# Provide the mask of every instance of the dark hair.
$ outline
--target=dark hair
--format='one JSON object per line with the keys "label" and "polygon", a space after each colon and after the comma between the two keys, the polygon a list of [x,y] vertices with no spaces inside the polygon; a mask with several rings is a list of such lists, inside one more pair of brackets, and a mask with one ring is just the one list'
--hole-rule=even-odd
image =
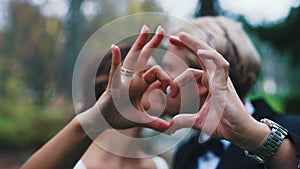
{"label": "dark hair", "polygon": [[[112,59],[112,53],[110,50],[104,57],[97,70],[95,81],[95,93],[96,99],[100,99],[99,98],[105,90],[108,82],[109,71],[110,71]],[[124,60],[131,47],[129,46],[122,46],[121,48],[120,46],[121,55],[121,59]],[[106,78],[103,77],[105,76]]]}
{"label": "dark hair", "polygon": [[[101,55],[92,60],[92,62],[98,62],[102,57],[102,59],[99,65],[95,76],[90,73],[89,74],[90,69],[88,65],[85,71],[86,73],[87,74],[83,75],[82,82],[83,91],[82,92],[82,106],[81,111],[85,111],[86,110],[95,104],[95,102],[94,101],[99,99],[102,94],[106,89],[107,84],[108,82],[109,74],[111,66],[112,58],[112,53],[110,49],[105,55]],[[123,61],[132,46],[126,45],[122,45],[124,46],[119,46],[121,53],[121,58]],[[92,94],[89,92],[90,88],[94,88],[94,92],[92,96],[89,96]],[[91,98],[95,98],[93,99],[91,101]],[[92,63],[91,63],[92,66],[94,64]]]}

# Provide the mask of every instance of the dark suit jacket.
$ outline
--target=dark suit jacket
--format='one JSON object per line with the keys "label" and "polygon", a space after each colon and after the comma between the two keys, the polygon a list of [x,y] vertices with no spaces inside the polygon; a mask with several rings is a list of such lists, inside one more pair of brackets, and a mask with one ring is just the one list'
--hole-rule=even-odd
{"label": "dark suit jacket", "polygon": [[[297,156],[300,157],[300,115],[285,114],[283,115],[273,111],[266,103],[265,101],[261,100],[257,100],[252,102],[255,109],[253,116],[255,119],[259,120],[263,118],[268,118],[276,122],[286,128],[289,132],[289,138],[295,143],[297,152]],[[219,164],[218,169],[264,169],[264,165],[258,163],[254,160],[249,157],[245,157],[244,150],[240,148],[233,144],[231,144],[229,148],[224,152],[223,152],[221,156],[221,160]],[[173,160],[173,169],[197,169],[197,161],[199,154],[194,152],[197,151],[197,146],[199,147],[200,143],[198,143],[199,133],[192,137],[186,142],[179,146],[179,148],[177,151]]]}

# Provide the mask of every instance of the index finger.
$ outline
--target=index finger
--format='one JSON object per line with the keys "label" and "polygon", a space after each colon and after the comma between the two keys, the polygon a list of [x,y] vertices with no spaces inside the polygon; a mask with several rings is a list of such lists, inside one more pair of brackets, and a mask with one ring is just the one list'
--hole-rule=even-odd
{"label": "index finger", "polygon": [[211,47],[203,41],[199,40],[188,34],[184,32],[180,32],[178,36],[181,41],[186,44],[196,53],[198,49],[204,49],[208,50],[212,48]]}
{"label": "index finger", "polygon": [[125,59],[123,63],[123,67],[130,70],[133,70],[134,68],[135,63],[136,63],[140,52],[143,48],[147,42],[148,38],[150,34],[150,32],[149,28],[145,25],[144,25],[141,30],[141,32],[137,38],[135,42],[132,46]]}
{"label": "index finger", "polygon": [[[196,80],[194,81],[200,84],[203,83],[202,79],[204,72],[203,70],[193,69],[194,68],[189,68],[187,69],[182,73],[178,76],[176,77],[174,81],[178,84],[179,87],[181,87],[185,85],[190,82],[194,82],[191,80]],[[208,84],[207,84],[203,84],[201,85],[208,86]]]}
{"label": "index finger", "polygon": [[151,39],[143,48],[139,56],[138,56],[136,64],[136,68],[138,71],[142,69],[147,63],[152,54],[157,48],[160,44],[163,38],[164,38],[164,34],[165,30],[160,26],[158,26],[154,36]]}
{"label": "index finger", "polygon": [[143,76],[142,76],[146,83],[150,85],[151,84],[158,80],[159,81],[161,82],[161,88],[165,93],[166,91],[167,86],[170,86],[171,90],[170,96],[172,97],[176,97],[177,96],[179,92],[179,88],[177,84],[173,82],[173,79],[158,66],[154,66],[144,73]]}
{"label": "index finger", "polygon": [[[193,56],[197,58],[196,59],[199,63],[202,69],[205,70],[206,70],[206,68],[203,62],[197,55],[197,50],[195,46],[197,46],[196,44],[196,40],[192,40],[192,41],[190,40],[187,42],[180,39],[179,37],[175,36],[170,36],[170,40],[169,38],[170,43],[171,43],[176,46],[182,47],[184,48],[193,54],[195,55]],[[183,36],[188,36],[185,38],[190,38],[194,39],[192,37],[184,33],[181,33],[178,35]],[[194,45],[192,45],[188,44],[190,43]],[[181,35],[182,34],[184,35]],[[192,42],[194,43],[191,43]],[[192,47],[193,46],[195,47]]]}

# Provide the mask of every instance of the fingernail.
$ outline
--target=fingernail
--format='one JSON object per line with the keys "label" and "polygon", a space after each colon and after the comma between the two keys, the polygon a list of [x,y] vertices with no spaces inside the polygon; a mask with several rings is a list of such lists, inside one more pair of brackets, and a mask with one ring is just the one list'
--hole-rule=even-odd
{"label": "fingernail", "polygon": [[178,36],[172,35],[170,35],[170,38],[177,39],[179,39]]}
{"label": "fingernail", "polygon": [[143,26],[140,33],[142,33],[147,29],[148,29],[147,25],[143,25]]}
{"label": "fingernail", "polygon": [[110,49],[110,50],[114,50],[113,49],[115,46],[115,44],[111,44]]}
{"label": "fingernail", "polygon": [[171,89],[169,85],[166,89],[166,94],[170,94],[171,93]]}
{"label": "fingernail", "polygon": [[202,49],[199,49],[195,52],[199,55],[201,55],[203,51]]}
{"label": "fingernail", "polygon": [[111,50],[113,53],[113,49],[115,46],[115,44],[112,44],[111,46]]}
{"label": "fingernail", "polygon": [[162,28],[161,25],[159,25],[156,30],[156,33],[154,34],[158,34]]}

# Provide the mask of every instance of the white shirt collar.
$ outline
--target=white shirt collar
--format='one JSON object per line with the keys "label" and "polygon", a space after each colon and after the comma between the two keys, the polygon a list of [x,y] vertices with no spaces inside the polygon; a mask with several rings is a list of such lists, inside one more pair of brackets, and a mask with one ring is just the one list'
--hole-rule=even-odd
{"label": "white shirt collar", "polygon": [[245,108],[250,115],[253,115],[255,111],[255,109],[253,105],[249,99],[246,99],[245,103],[244,107],[245,105]]}

